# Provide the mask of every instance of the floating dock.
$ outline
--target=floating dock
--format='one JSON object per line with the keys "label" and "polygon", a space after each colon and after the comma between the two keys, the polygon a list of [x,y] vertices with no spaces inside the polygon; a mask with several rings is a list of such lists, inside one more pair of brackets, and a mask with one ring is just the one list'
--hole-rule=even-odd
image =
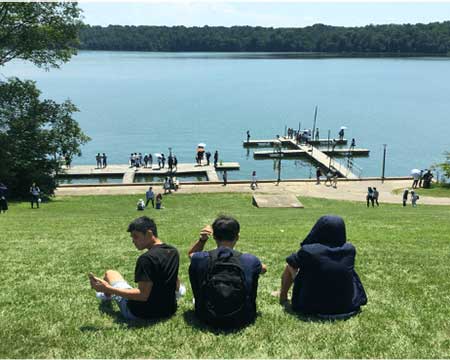
{"label": "floating dock", "polygon": [[[318,165],[323,169],[336,171],[339,176],[349,179],[358,179],[359,177],[351,171],[351,169],[342,164],[332,157],[332,155],[349,156],[369,156],[369,149],[363,149],[352,148],[344,149],[339,149],[333,148],[337,145],[347,145],[347,139],[319,139],[300,144],[294,139],[286,137],[277,137],[276,139],[256,140],[251,140],[243,143],[243,147],[268,147],[283,146],[289,148],[279,151],[254,151],[254,158],[274,158],[285,157],[293,157],[306,156],[314,163]],[[327,146],[327,149],[320,149],[313,144],[321,146]]]}
{"label": "floating dock", "polygon": [[[359,157],[364,156],[368,156],[370,151],[367,149],[358,149],[343,149],[325,150],[321,149],[320,151],[327,155],[348,156]],[[282,150],[281,152],[284,157],[299,157],[306,156],[307,151],[299,149],[291,150]],[[266,150],[268,151],[254,151],[254,158],[270,158],[278,156],[278,151],[272,151]]]}
{"label": "floating dock", "polygon": [[[295,143],[295,139],[285,137],[281,137],[277,139],[255,140],[251,140],[243,142],[243,147],[271,147],[275,146],[281,142],[285,142],[294,141]],[[339,145],[345,145],[348,143],[347,139],[319,139],[315,140],[311,140],[307,142],[312,145],[329,146],[333,146],[334,144]]]}
{"label": "floating dock", "polygon": [[69,168],[64,169],[64,173],[57,175],[61,178],[99,177],[117,177],[122,176],[122,184],[130,184],[134,183],[136,175],[141,175],[158,176],[162,177],[171,175],[175,177],[183,175],[194,176],[205,176],[208,181],[220,181],[216,171],[231,171],[240,169],[240,164],[237,162],[224,162],[214,167],[213,163],[201,165],[193,164],[179,163],[171,173],[167,165],[163,168],[159,168],[157,165],[152,167],[141,167],[137,168],[124,164],[119,165],[113,164],[109,165],[105,168],[97,168],[91,165],[75,165]]}

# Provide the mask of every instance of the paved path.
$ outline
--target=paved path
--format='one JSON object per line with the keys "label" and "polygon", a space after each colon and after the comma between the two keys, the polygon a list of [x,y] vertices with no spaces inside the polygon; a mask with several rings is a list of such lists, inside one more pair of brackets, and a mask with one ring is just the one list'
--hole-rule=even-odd
{"label": "paved path", "polygon": [[[402,188],[406,188],[411,186],[412,180],[385,180],[383,185],[380,180],[371,180],[349,181],[340,179],[336,189],[330,186],[325,186],[323,182],[318,186],[313,182],[281,182],[278,187],[275,182],[265,183],[259,183],[259,188],[254,192],[259,193],[275,194],[279,193],[284,194],[294,194],[300,197],[326,198],[338,200],[361,201],[365,202],[368,186],[375,186],[378,190],[380,194],[379,199],[380,204],[387,203],[392,203],[401,204],[401,194],[392,194],[392,190]],[[143,195],[147,189],[148,185],[129,186],[124,185],[120,186],[67,187],[57,189],[56,196],[71,195],[100,195],[135,194]],[[226,192],[253,193],[250,187],[250,183],[230,183],[226,186],[215,183],[207,184],[192,185],[182,184],[177,193],[185,194],[200,193]],[[450,205],[450,197],[446,198],[420,196],[418,204],[439,205]],[[159,188],[162,193],[162,187],[154,186],[155,193]],[[416,191],[420,195],[420,188]]]}

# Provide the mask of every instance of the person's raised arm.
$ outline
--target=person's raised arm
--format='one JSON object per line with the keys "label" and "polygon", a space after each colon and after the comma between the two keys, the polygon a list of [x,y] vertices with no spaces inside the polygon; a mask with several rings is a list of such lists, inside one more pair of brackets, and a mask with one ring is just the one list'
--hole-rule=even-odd
{"label": "person's raised arm", "polygon": [[200,234],[199,239],[193,244],[188,252],[188,256],[191,257],[194,253],[199,252],[203,250],[206,243],[212,233],[212,229],[210,225],[206,225],[201,231]]}

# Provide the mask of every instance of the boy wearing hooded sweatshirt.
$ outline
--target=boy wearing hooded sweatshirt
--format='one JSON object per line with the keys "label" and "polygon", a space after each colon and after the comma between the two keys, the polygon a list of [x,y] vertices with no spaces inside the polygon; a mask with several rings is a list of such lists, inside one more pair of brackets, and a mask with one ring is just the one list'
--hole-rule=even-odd
{"label": "boy wearing hooded sweatshirt", "polygon": [[338,318],[344,318],[349,317],[359,312],[361,306],[367,304],[367,297],[361,282],[354,268],[356,250],[351,243],[346,242],[346,232],[343,218],[336,216],[328,215],[320,218],[314,226],[306,238],[300,245],[300,250],[286,258],[287,265],[282,275],[280,295],[280,303],[285,304],[288,298],[288,292],[292,284],[294,284],[292,295],[292,310],[303,314]]}

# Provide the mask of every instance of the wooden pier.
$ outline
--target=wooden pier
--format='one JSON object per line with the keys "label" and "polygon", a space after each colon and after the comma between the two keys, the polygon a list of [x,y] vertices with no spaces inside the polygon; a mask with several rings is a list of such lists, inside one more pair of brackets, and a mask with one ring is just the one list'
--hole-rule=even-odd
{"label": "wooden pier", "polygon": [[[370,151],[367,149],[358,149],[341,149],[327,150],[321,149],[322,152],[327,155],[344,156],[351,156],[355,157],[368,156]],[[280,151],[284,157],[299,157],[307,155],[307,151],[299,149],[294,149],[290,150],[289,149]],[[265,150],[267,151],[254,151],[254,158],[270,158],[275,155],[279,153],[275,151]]]}
{"label": "wooden pier", "polygon": [[[344,149],[336,149],[335,145],[347,145],[347,139],[323,139],[313,140],[306,143],[298,144],[296,140],[288,137],[278,137],[277,139],[255,140],[251,140],[243,144],[244,147],[270,147],[283,146],[289,149],[283,149],[279,152],[275,150],[269,151],[254,151],[254,158],[277,158],[281,155],[283,157],[293,157],[306,156],[313,162],[328,171],[333,170],[337,172],[339,176],[349,179],[358,179],[359,177],[348,168],[332,157],[332,155],[341,156],[369,156],[369,149],[350,148]],[[314,144],[320,146],[327,146],[327,149],[314,146]]]}
{"label": "wooden pier", "polygon": [[216,172],[226,170],[228,171],[239,170],[241,165],[237,162],[225,162],[214,167],[213,163],[203,165],[180,163],[171,173],[167,165],[163,168],[159,168],[157,164],[152,167],[141,167],[137,168],[124,164],[119,165],[113,164],[109,165],[105,168],[97,168],[91,165],[75,165],[69,168],[64,169],[64,173],[59,175],[60,178],[73,178],[71,179],[90,177],[115,177],[122,176],[122,184],[134,184],[136,175],[144,175],[164,177],[172,175],[173,176],[205,176],[208,181],[219,181],[219,177]]}
{"label": "wooden pier", "polygon": [[[295,142],[295,139],[291,139],[286,137],[280,137],[279,139],[251,140],[243,142],[243,147],[271,147],[275,146],[281,142],[288,142],[291,140]],[[311,140],[307,142],[308,144],[324,146],[333,146],[334,144],[339,145],[345,145],[348,143],[347,139],[318,139],[316,140]]]}

